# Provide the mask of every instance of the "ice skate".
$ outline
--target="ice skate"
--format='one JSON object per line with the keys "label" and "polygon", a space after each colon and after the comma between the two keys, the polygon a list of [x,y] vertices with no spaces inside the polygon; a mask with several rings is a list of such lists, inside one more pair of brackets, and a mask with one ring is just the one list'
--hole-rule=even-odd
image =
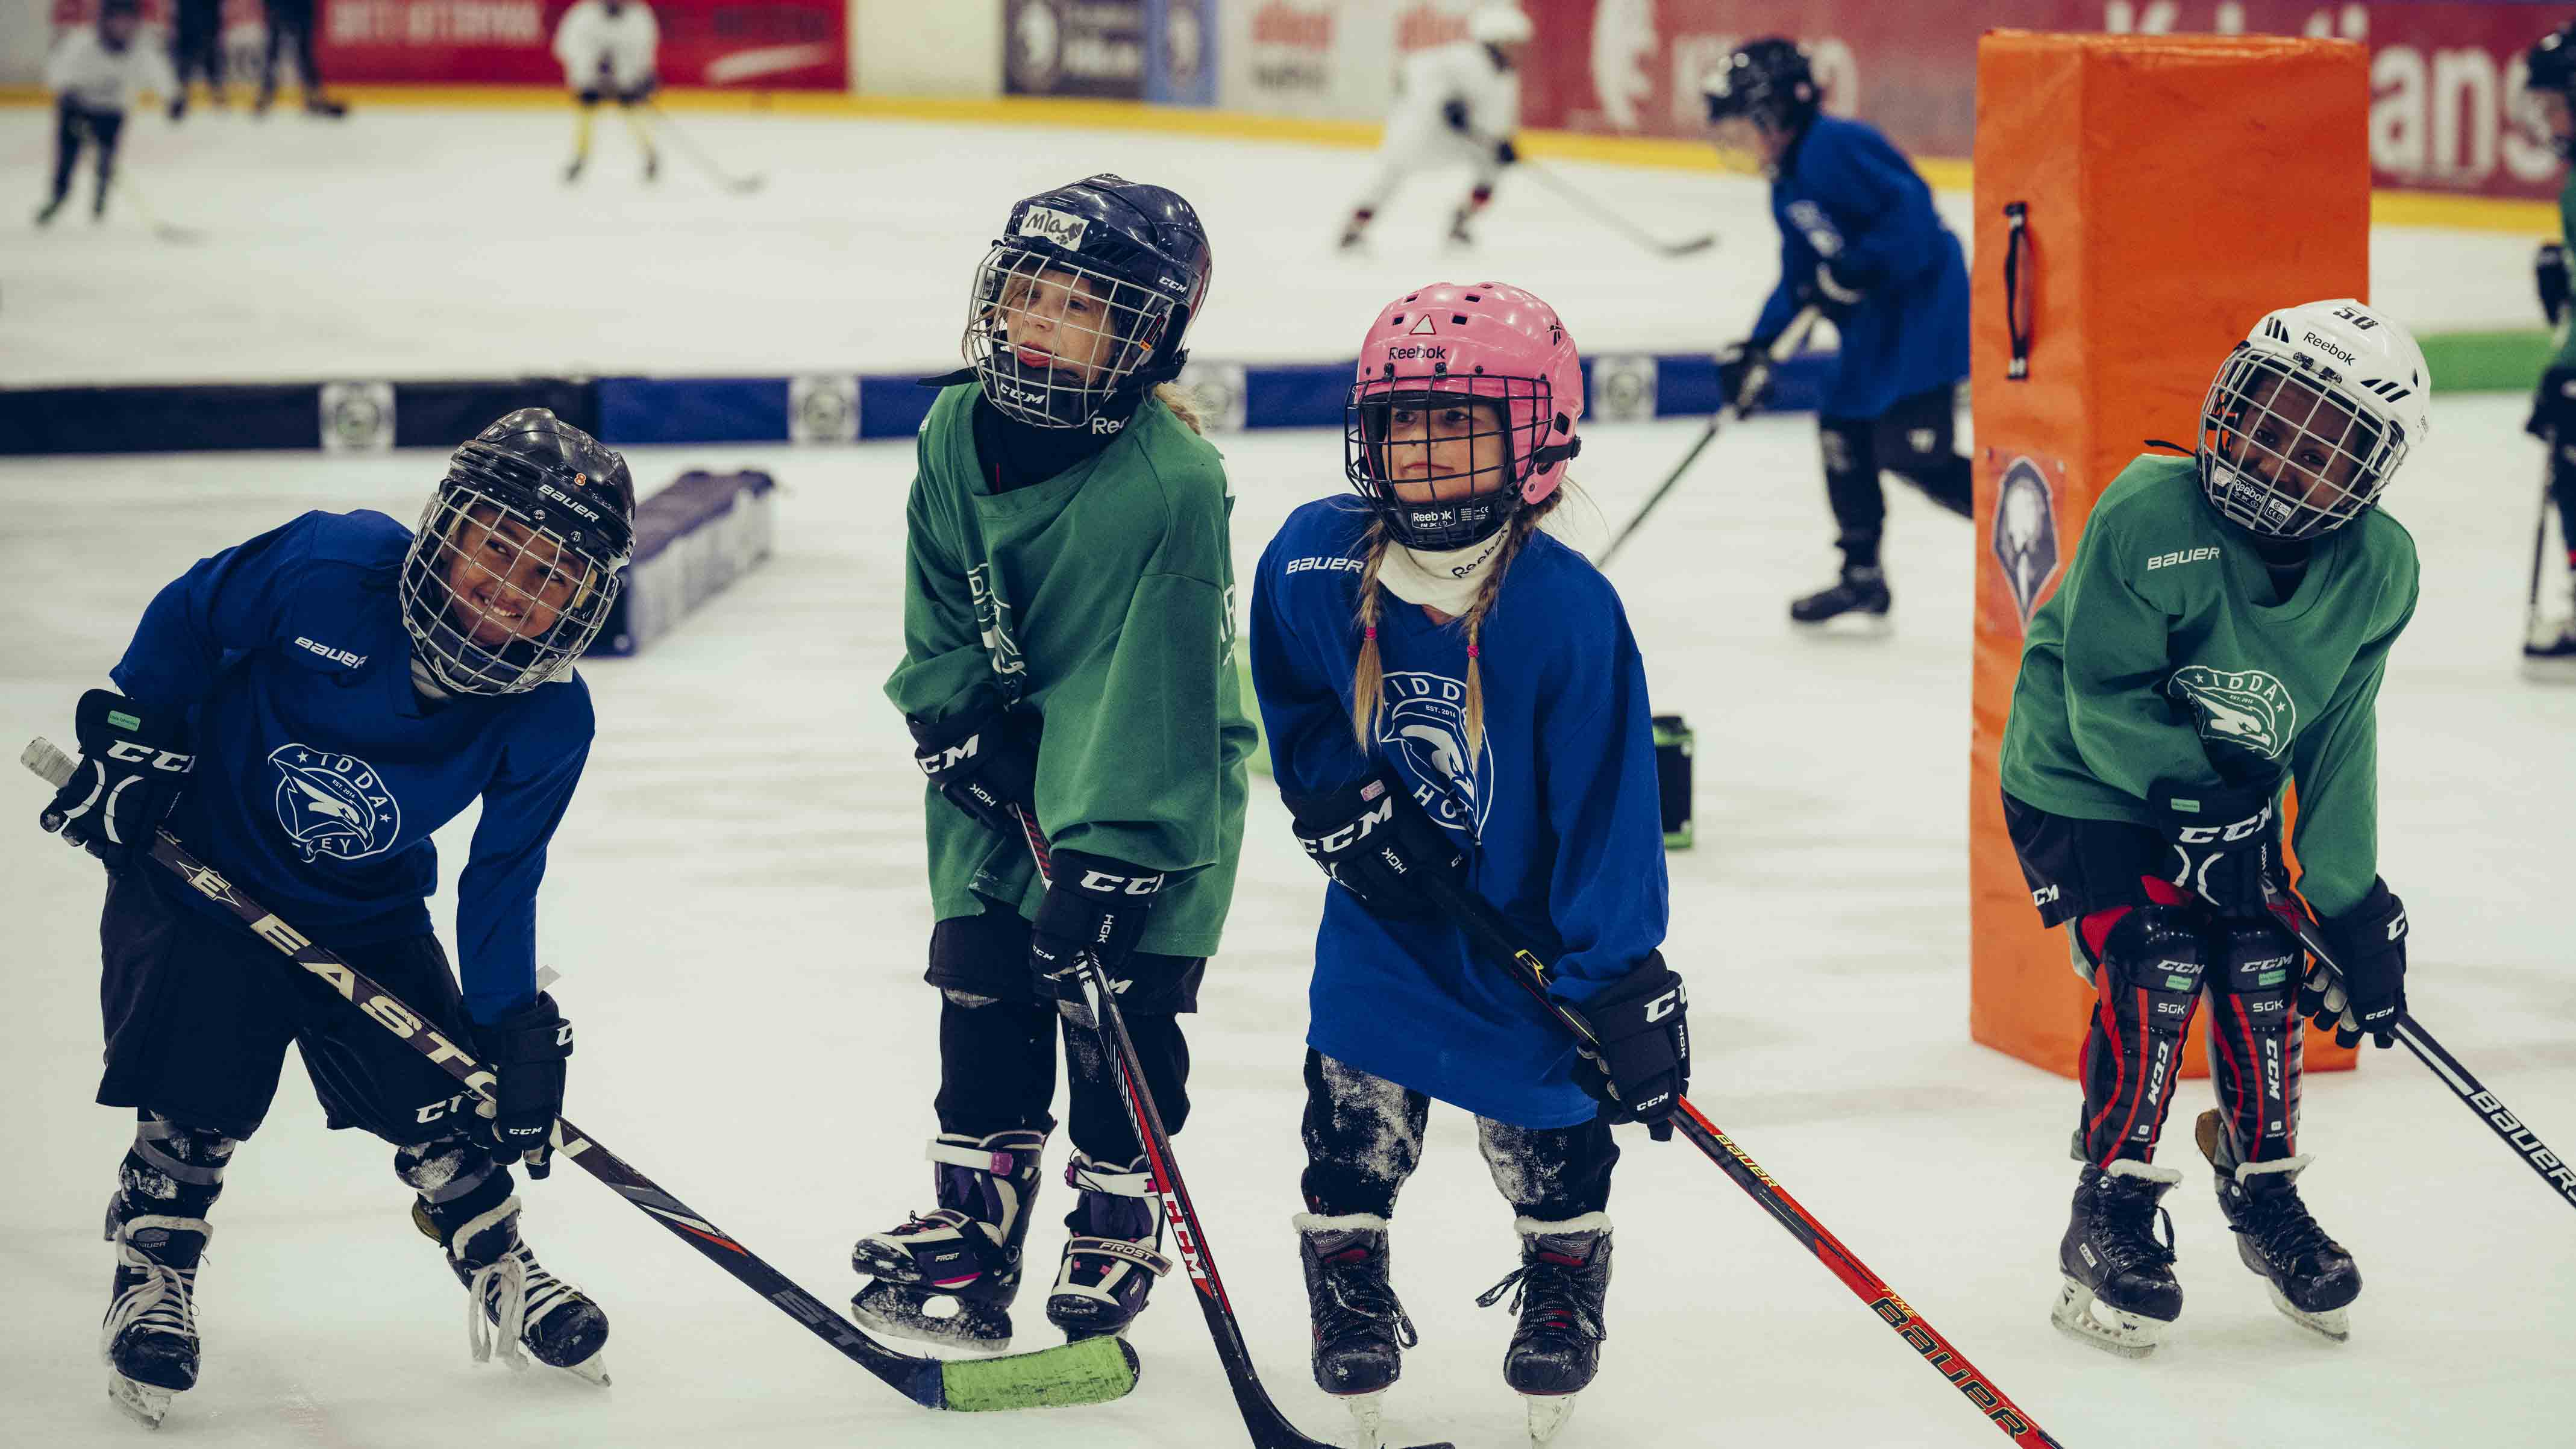
{"label": "ice skate", "polygon": [[2195,1135],[2216,1172],[2219,1204],[2236,1238],[2241,1261],[2265,1281],[2275,1307],[2292,1322],[2339,1343],[2349,1337],[2348,1306],[2361,1292],[2362,1280],[2352,1257],[2315,1222],[2297,1191],[2296,1179],[2312,1161],[2306,1154],[2266,1163],[2237,1164],[2218,1112],[2208,1111],[2200,1117]]}
{"label": "ice skate", "polygon": [[586,154],[575,156],[567,165],[563,174],[563,180],[566,185],[577,183],[585,170],[587,158]]}
{"label": "ice skate", "polygon": [[605,1388],[610,1382],[602,1354],[610,1329],[605,1312],[583,1292],[553,1275],[536,1258],[519,1236],[520,1201],[513,1195],[495,1207],[459,1222],[445,1221],[426,1201],[415,1206],[413,1218],[422,1231],[445,1249],[451,1270],[468,1292],[467,1321],[469,1345],[476,1363],[498,1357],[515,1370],[524,1370],[530,1357]]}
{"label": "ice skate", "polygon": [[1401,1373],[1401,1351],[1417,1342],[1416,1332],[1391,1287],[1386,1218],[1365,1214],[1331,1216],[1300,1214],[1295,1217],[1313,1334],[1312,1368],[1318,1387],[1340,1399],[1369,1446],[1382,1444],[1385,1393]]}
{"label": "ice skate", "polygon": [[643,157],[642,176],[643,181],[649,184],[657,180],[659,171],[658,153],[649,152]]}
{"label": "ice skate", "polygon": [[348,107],[344,102],[317,94],[308,97],[303,106],[308,115],[328,119],[341,119],[347,115]]}
{"label": "ice skate", "polygon": [[34,214],[34,225],[40,228],[49,226],[62,208],[66,200],[65,196],[56,196],[41,206]]}
{"label": "ice skate", "polygon": [[1792,601],[1789,612],[1794,623],[1814,627],[1842,621],[1842,628],[1865,634],[1884,634],[1891,628],[1892,597],[1880,567],[1846,565],[1835,584]]}
{"label": "ice skate", "polygon": [[1446,243],[1453,248],[1473,247],[1475,239],[1469,225],[1470,212],[1462,208],[1454,216],[1445,238]]}
{"label": "ice skate", "polygon": [[176,1394],[194,1387],[200,1367],[200,1342],[193,1314],[193,1286],[201,1254],[212,1230],[203,1218],[143,1214],[121,1218],[122,1193],[110,1201],[104,1237],[118,1247],[112,1301],[101,1328],[101,1353],[111,1371],[107,1395],[118,1408],[146,1426],[158,1429]]}
{"label": "ice skate", "polygon": [[[2183,1295],[2171,1271],[2174,1255],[2171,1221],[2158,1204],[2164,1193],[2181,1180],[2179,1172],[2120,1158],[2107,1171],[2088,1164],[2082,1168],[2069,1226],[2060,1246],[2062,1290],[2051,1316],[2059,1329],[2123,1358],[2145,1358],[2157,1347],[2179,1313]],[[2162,1217],[2165,1239],[2158,1243],[2153,1228]]]}
{"label": "ice skate", "polygon": [[1480,1306],[1490,1306],[1513,1289],[1512,1309],[1520,1318],[1505,1356],[1505,1382],[1525,1397],[1531,1449],[1544,1449],[1573,1413],[1575,1395],[1588,1386],[1597,1372],[1599,1345],[1606,1336],[1604,1308],[1611,1269],[1611,1226],[1606,1214],[1594,1213],[1563,1222],[1540,1222],[1522,1217],[1514,1225],[1523,1238],[1522,1266],[1477,1299]]}
{"label": "ice skate", "polygon": [[859,1239],[853,1250],[853,1268],[875,1280],[853,1297],[853,1314],[861,1323],[892,1335],[979,1352],[998,1353],[1009,1349],[1013,1331],[1008,1310],[1020,1286],[1021,1258],[1047,1134],[1014,1129],[978,1139],[959,1134],[943,1134],[928,1146],[938,1207],[928,1214],[911,1214],[903,1224]]}
{"label": "ice skate", "polygon": [[2523,646],[2521,670],[2523,677],[2534,682],[2556,684],[2576,684],[2576,616],[2564,620],[2537,625]]}
{"label": "ice skate", "polygon": [[1072,1234],[1065,1247],[1058,1277],[1045,1307],[1046,1317],[1072,1341],[1123,1333],[1145,1305],[1153,1280],[1171,1271],[1172,1261],[1161,1253],[1162,1211],[1141,1157],[1126,1166],[1104,1165],[1077,1151],[1067,1169],[1067,1182],[1081,1194],[1066,1223]]}

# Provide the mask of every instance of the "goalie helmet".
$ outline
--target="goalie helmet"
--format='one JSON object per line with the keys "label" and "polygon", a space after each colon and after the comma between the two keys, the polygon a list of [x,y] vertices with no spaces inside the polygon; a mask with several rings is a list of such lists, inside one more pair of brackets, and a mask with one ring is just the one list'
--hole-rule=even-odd
{"label": "goalie helmet", "polygon": [[2203,404],[2197,459],[2204,495],[2222,517],[2256,534],[2283,539],[2309,539],[2345,525],[2375,503],[2410,451],[2429,433],[2429,372],[2420,349],[2406,328],[2348,297],[2293,306],[2266,314],[2221,365]]}

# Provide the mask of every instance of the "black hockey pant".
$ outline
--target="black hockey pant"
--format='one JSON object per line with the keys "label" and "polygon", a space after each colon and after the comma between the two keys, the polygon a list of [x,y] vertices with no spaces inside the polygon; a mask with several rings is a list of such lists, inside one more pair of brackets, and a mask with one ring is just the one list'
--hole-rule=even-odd
{"label": "black hockey pant", "polygon": [[177,0],[174,31],[171,43],[171,65],[183,97],[195,77],[202,76],[211,91],[220,97],[224,88],[224,70],[221,46],[221,0]]}
{"label": "black hockey pant", "polygon": [[314,24],[315,0],[265,0],[267,36],[262,73],[263,94],[276,91],[281,48],[292,39],[307,102],[321,94],[322,80],[315,55]]}
{"label": "black hockey pant", "polygon": [[67,97],[58,102],[54,166],[49,203],[58,204],[67,197],[82,148],[87,144],[97,148],[94,164],[97,181],[94,206],[102,212],[112,180],[116,155],[125,118],[123,112],[86,110]]}
{"label": "black hockey pant", "polygon": [[1937,504],[1964,517],[1972,511],[1972,470],[1968,459],[1955,450],[1954,388],[1943,386],[1896,400],[1885,412],[1871,418],[1819,417],[1820,441],[1828,499],[1838,530],[1838,544],[1849,567],[1877,567],[1886,511],[1880,472],[1891,471],[1917,485]]}
{"label": "black hockey pant", "polygon": [[[1309,1211],[1324,1216],[1356,1214],[1391,1217],[1399,1190],[1418,1165],[1429,1106],[1428,1097],[1309,1049],[1304,1060],[1307,1098],[1302,1130],[1308,1160],[1299,1185]],[[1612,1172],[1619,1154],[1608,1125],[1597,1118],[1571,1127],[1538,1129],[1477,1117],[1480,1147],[1495,1186],[1520,1218],[1559,1223],[1606,1209]]]}

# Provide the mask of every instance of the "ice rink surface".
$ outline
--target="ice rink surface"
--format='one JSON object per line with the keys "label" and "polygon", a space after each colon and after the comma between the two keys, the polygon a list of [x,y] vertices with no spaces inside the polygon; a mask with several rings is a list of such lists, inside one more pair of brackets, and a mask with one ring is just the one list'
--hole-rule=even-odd
{"label": "ice rink surface", "polygon": [[[2368,1279],[2343,1346],[2294,1329],[2238,1263],[2188,1138],[2207,1087],[2186,1083],[2165,1148],[2187,1305],[2172,1342],[2145,1364],[2114,1360],[2050,1328],[2075,1086],[1968,1042],[1964,854],[1971,535],[1906,490],[1891,489],[1895,636],[1873,642],[1792,637],[1782,604],[1830,570],[1812,420],[1781,417],[1730,430],[1616,567],[1659,707],[1697,727],[1698,848],[1674,855],[1672,960],[1693,982],[1697,1104],[2065,1445],[2563,1446],[2576,1405],[2569,1213],[2402,1051],[2308,1080],[2306,1197]],[[244,147],[244,119],[142,137],[157,205],[218,235],[188,252],[124,227],[0,236],[0,378],[497,374],[517,366],[702,371],[937,364],[950,355],[965,274],[1010,195],[1104,165],[1204,195],[1222,258],[1204,356],[1327,356],[1400,286],[1470,269],[1550,293],[1588,346],[1700,346],[1754,305],[1734,290],[1768,262],[1757,195],[1743,182],[1586,169],[1607,196],[1707,199],[1651,218],[1676,233],[1720,219],[1728,245],[1695,265],[1645,263],[1508,191],[1472,264],[1431,249],[1445,193],[1414,192],[1368,261],[1329,257],[1330,221],[1364,157],[1172,139],[683,118],[742,167],[776,134],[771,190],[736,209],[681,177],[652,197],[617,181],[622,135],[603,126],[596,187],[551,191],[560,117],[381,115],[335,131],[272,119],[282,160],[191,174],[185,148]],[[837,449],[642,448],[633,461],[648,488],[689,467],[766,466],[781,479],[779,555],[642,658],[587,666],[602,732],[542,895],[541,949],[581,1035],[567,1109],[584,1128],[829,1302],[846,1301],[850,1240],[926,1205],[936,995],[918,981],[928,923],[910,742],[877,687],[897,656],[906,444]],[[1116,1405],[972,1419],[915,1410],[570,1167],[523,1189],[531,1245],[612,1314],[611,1389],[467,1362],[461,1295],[374,1139],[328,1133],[294,1069],[264,1130],[235,1157],[198,1293],[207,1368],[160,1438],[203,1447],[1227,1446],[1243,1436],[1184,1281],[1165,1282],[1135,1333],[1144,1383]],[[2576,698],[2514,677],[2537,462],[2515,399],[2449,399],[2388,502],[2422,548],[2425,597],[2381,697],[2383,867],[2415,922],[2410,1000],[2420,1019],[2561,1150],[2576,1146],[2576,988],[2564,926]],[[1558,1446],[1982,1446],[1997,1435],[1701,1156],[1625,1131],[1604,1368]],[[130,1123],[95,1105],[98,868],[31,828],[42,789],[24,779],[0,839],[12,1164],[0,1173],[0,1445],[116,1446],[144,1438],[105,1403],[95,1337],[112,1260],[96,1229]],[[68,742],[72,701],[105,674],[153,591],[198,557],[317,506],[415,515],[442,459],[417,452],[0,460],[0,722]],[[1177,1150],[1271,1393],[1310,1434],[1351,1443],[1339,1409],[1311,1385],[1294,1241],[1306,955],[1323,886],[1257,780],[1235,910],[1192,1031],[1195,1111]],[[1423,1335],[1391,1404],[1390,1433],[1487,1449],[1525,1442],[1498,1367],[1509,1321],[1471,1300],[1516,1265],[1516,1245],[1462,1115],[1444,1108],[1395,1222],[1396,1283]],[[1332,432],[1228,436],[1239,572],[1294,505],[1344,486]],[[1596,545],[1680,456],[1696,423],[1589,429],[1568,531]],[[1031,1345],[1070,1194],[1049,1171],[1019,1317]],[[35,193],[33,112],[10,117],[0,185]],[[2470,322],[2473,238],[2446,273]],[[472,817],[442,833],[450,882]]]}

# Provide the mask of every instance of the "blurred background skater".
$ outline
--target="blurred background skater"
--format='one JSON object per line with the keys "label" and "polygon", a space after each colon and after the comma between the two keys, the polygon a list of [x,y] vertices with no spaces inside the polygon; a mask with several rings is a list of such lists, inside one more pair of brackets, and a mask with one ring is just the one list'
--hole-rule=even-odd
{"label": "blurred background skater", "polygon": [[265,115],[275,100],[280,49],[292,39],[307,113],[330,118],[346,116],[346,105],[325,96],[316,55],[314,34],[315,0],[263,0],[267,36],[263,56],[261,85],[255,105],[255,114]]}
{"label": "blurred background skater", "polygon": [[1391,198],[1402,180],[1413,171],[1463,164],[1472,169],[1472,189],[1453,214],[1448,239],[1459,244],[1472,243],[1471,223],[1490,201],[1498,174],[1519,159],[1512,137],[1519,121],[1519,62],[1534,34],[1531,20],[1516,7],[1506,4],[1479,9],[1468,17],[1469,39],[1419,52],[1403,63],[1381,145],[1377,174],[1350,217],[1339,244],[1345,251],[1359,246],[1370,221]]}
{"label": "blurred background skater", "polygon": [[1953,513],[1970,514],[1973,473],[1954,443],[1954,390],[1968,374],[1968,283],[1961,246],[1934,209],[1930,189],[1901,152],[1865,122],[1823,114],[1808,57],[1793,41],[1768,37],[1734,51],[1704,83],[1708,115],[1719,151],[1745,159],[1771,179],[1771,206],[1781,232],[1782,272],[1747,339],[1718,354],[1721,397],[1749,414],[1769,389],[1768,350],[1799,312],[1813,305],[1838,331],[1841,349],[1825,387],[1818,420],[1827,494],[1844,560],[1836,584],[1791,602],[1791,618],[1799,624],[1821,624],[1850,613],[1883,625],[1893,603],[1879,560],[1886,502],[1878,473],[1893,470]]}
{"label": "blurred background skater", "polygon": [[658,176],[658,155],[651,134],[635,108],[647,102],[658,88],[658,25],[651,8],[640,0],[579,0],[564,13],[555,34],[554,53],[563,66],[577,105],[575,149],[564,178],[567,183],[579,180],[588,160],[596,107],[604,98],[615,100],[642,153],[644,180],[651,181]]}
{"label": "blurred background skater", "polygon": [[103,0],[96,24],[68,31],[46,63],[45,78],[56,104],[55,157],[49,197],[33,218],[39,227],[49,224],[67,201],[74,171],[84,146],[94,146],[96,185],[92,209],[93,221],[104,217],[127,109],[137,91],[148,86],[170,95],[177,87],[162,51],[136,42],[141,26],[140,0]]}
{"label": "blurred background skater", "polygon": [[[2549,446],[2548,475],[2534,547],[2531,599],[2523,649],[2525,675],[2556,682],[2576,682],[2576,598],[2571,598],[2568,613],[2543,621],[2541,599],[2549,511],[2554,508],[2568,572],[2559,576],[2560,584],[2576,584],[2576,532],[2568,521],[2576,516],[2576,331],[2565,325],[2570,284],[2563,240],[2541,244],[2534,266],[2542,308],[2558,342],[2537,388],[2527,430]],[[2576,156],[2576,100],[2576,21],[2570,21],[2536,41],[2527,51],[2527,90],[2559,156]],[[2560,192],[2561,238],[2571,233],[2570,216],[2576,216],[2576,174],[2570,174]]]}
{"label": "blurred background skater", "polygon": [[225,106],[221,0],[175,0],[175,26],[168,53],[176,82],[166,97],[169,120],[183,120],[189,104],[189,88],[194,77],[202,73],[208,88],[210,103],[219,109]]}

